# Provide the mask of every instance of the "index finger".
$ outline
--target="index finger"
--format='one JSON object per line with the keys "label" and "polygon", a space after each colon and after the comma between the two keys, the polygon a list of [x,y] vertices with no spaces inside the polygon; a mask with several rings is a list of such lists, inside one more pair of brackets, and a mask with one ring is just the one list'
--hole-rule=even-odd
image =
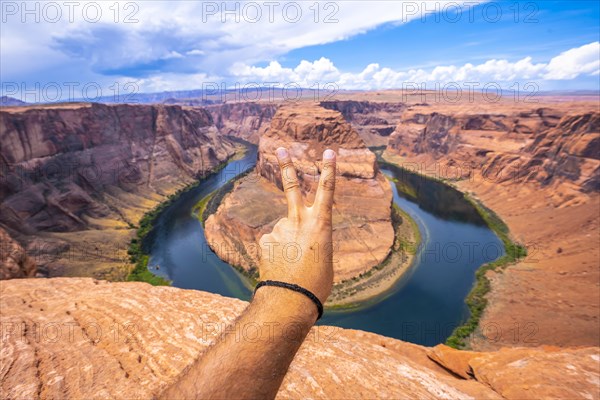
{"label": "index finger", "polygon": [[328,148],[323,154],[323,166],[315,199],[314,206],[321,215],[322,217],[331,218],[335,186],[336,160],[336,155],[334,151]]}
{"label": "index finger", "polygon": [[286,196],[288,205],[288,219],[293,220],[298,219],[300,212],[300,208],[303,204],[302,196],[296,171],[287,149],[281,147],[277,149],[277,156],[281,172],[283,190]]}

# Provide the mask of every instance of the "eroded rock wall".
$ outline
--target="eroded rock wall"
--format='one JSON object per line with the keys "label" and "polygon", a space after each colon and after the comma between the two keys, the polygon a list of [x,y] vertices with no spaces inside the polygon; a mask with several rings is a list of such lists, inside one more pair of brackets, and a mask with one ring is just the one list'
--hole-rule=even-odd
{"label": "eroded rock wall", "polygon": [[6,230],[0,228],[0,280],[18,278],[23,278],[34,277],[37,271],[35,263],[26,253],[22,246],[12,238]]}
{"label": "eroded rock wall", "polygon": [[279,104],[272,102],[261,103],[249,102],[241,102],[239,103],[229,103],[206,107],[212,116],[216,126],[221,135],[225,135],[237,137],[256,144],[259,140],[261,135],[268,130],[269,126]]}
{"label": "eroded rock wall", "polygon": [[394,103],[386,102],[377,102],[353,100],[339,100],[335,101],[324,101],[319,104],[325,108],[341,112],[345,119],[351,123],[368,146],[379,146],[386,145],[389,137],[395,130],[396,125],[401,119],[404,112],[407,108],[407,105],[401,102]]}
{"label": "eroded rock wall", "polygon": [[[332,100],[319,102],[321,107],[342,113],[344,119],[352,125],[367,146],[377,146],[386,145],[389,137],[393,132],[407,106],[402,102],[395,103],[347,100]],[[260,138],[269,128],[272,119],[278,107],[288,104],[294,104],[290,101],[274,100],[273,101],[228,103],[208,106],[206,107],[213,117],[216,126],[221,134],[235,136],[253,143],[258,144]]]}
{"label": "eroded rock wall", "polygon": [[514,240],[528,247],[528,256],[516,264],[508,266],[502,273],[488,272],[492,288],[488,296],[488,306],[471,343],[477,349],[495,349],[505,346],[536,346],[542,344],[562,346],[597,345],[600,328],[600,252],[598,245],[600,226],[600,198],[599,191],[600,169],[600,117],[596,103],[562,101],[549,104],[515,104],[505,100],[496,104],[412,106],[390,138],[386,158],[417,172],[444,179],[484,203],[506,222]]}
{"label": "eroded rock wall", "polygon": [[[137,224],[143,213],[180,188],[203,176],[233,153],[233,145],[219,136],[209,113],[204,109],[157,105],[66,104],[47,106],[4,108],[0,113],[1,168],[0,191],[0,223],[19,236],[20,241],[27,244],[29,253],[53,253],[50,260],[40,255],[40,264],[45,265],[49,275],[71,273],[63,268],[73,264],[71,258],[59,256],[66,248],[86,240],[90,243],[90,252],[102,253],[89,264],[107,263],[126,264],[124,253],[133,226]],[[77,255],[82,268],[87,255]],[[72,273],[87,275],[92,272],[78,269]],[[120,244],[103,245],[117,238]]]}

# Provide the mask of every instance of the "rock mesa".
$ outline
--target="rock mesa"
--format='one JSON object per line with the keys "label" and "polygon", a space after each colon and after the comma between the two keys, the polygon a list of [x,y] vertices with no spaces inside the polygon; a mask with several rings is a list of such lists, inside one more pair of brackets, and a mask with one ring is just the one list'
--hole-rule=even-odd
{"label": "rock mesa", "polygon": [[345,121],[340,113],[309,104],[280,107],[271,123],[271,127],[260,139],[256,169],[257,173],[237,183],[232,193],[227,195],[216,213],[207,219],[205,233],[216,253],[231,264],[240,266],[246,270],[255,270],[258,262],[257,242],[261,235],[270,231],[275,222],[286,214],[286,207],[275,150],[281,146],[287,147],[298,172],[302,190],[310,204],[313,200],[320,174],[322,152],[327,148],[333,148],[338,154],[337,175],[333,220],[334,228],[333,239],[337,247],[334,269],[336,282],[357,276],[382,262],[389,253],[394,239],[394,232],[391,222],[392,193],[388,182],[378,169],[375,155],[369,150],[353,128]]}

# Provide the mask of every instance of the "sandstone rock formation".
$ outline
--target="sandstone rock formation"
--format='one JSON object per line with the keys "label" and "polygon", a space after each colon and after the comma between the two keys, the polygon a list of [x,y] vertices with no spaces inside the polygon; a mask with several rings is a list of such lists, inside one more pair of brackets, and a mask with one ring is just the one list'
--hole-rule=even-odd
{"label": "sandstone rock formation", "polygon": [[[165,287],[153,287],[144,283],[112,283],[85,278],[56,278],[0,281],[0,321],[2,328],[2,350],[0,354],[0,397],[13,399],[98,398],[152,398],[177,379],[178,374],[215,340],[223,324],[231,323],[246,306],[245,302],[203,292]],[[449,354],[462,352],[446,349],[435,363],[428,356],[434,350],[369,333],[326,326],[314,327],[291,365],[278,394],[278,398],[362,398],[477,399],[598,398],[600,348],[562,349],[505,349],[496,353],[466,353],[473,377],[461,379],[446,361]]]}
{"label": "sandstone rock formation", "polygon": [[[319,102],[321,107],[341,112],[346,121],[352,125],[367,146],[379,146],[387,144],[387,139],[395,130],[396,125],[400,121],[406,105],[402,103],[396,103],[348,100],[331,100]],[[225,103],[206,107],[213,117],[216,126],[222,135],[235,136],[256,144],[259,142],[259,138],[267,131],[278,107],[290,103],[280,99],[273,99],[273,101]]]}
{"label": "sandstone rock formation", "polygon": [[401,119],[402,115],[406,108],[405,103],[397,103],[375,102],[351,100],[340,100],[336,101],[324,101],[319,104],[325,108],[341,112],[345,119],[351,123],[368,146],[379,146],[387,144],[387,139],[395,130],[396,125]]}
{"label": "sandstone rock formation", "polygon": [[233,144],[219,138],[208,111],[177,106],[156,106],[81,104],[60,104],[46,106],[5,108],[0,111],[1,169],[0,190],[0,223],[14,233],[21,243],[26,243],[28,253],[34,254],[50,275],[76,275],[122,277],[126,257],[125,253],[132,229],[143,213],[180,188],[206,174],[233,153]]}
{"label": "sandstone rock formation", "polygon": [[470,344],[477,349],[495,349],[505,346],[536,346],[543,344],[563,346],[598,345],[600,326],[600,252],[598,245],[599,230],[600,128],[596,102],[557,101],[552,103],[517,104],[504,100],[498,103],[417,105],[411,106],[390,138],[386,158],[418,172],[449,180],[461,190],[480,200],[506,221],[515,240],[525,244],[529,253],[523,261],[509,267],[502,273],[487,273],[493,287],[487,297],[489,302],[477,333]]}
{"label": "sandstone rock formation", "polygon": [[557,347],[545,346],[534,348],[503,348],[498,351],[487,353],[455,350],[444,345],[439,345],[427,352],[430,358],[448,370],[466,379],[474,379],[490,387],[504,398],[527,399],[532,397],[562,399],[589,398],[593,399],[600,397],[600,359],[597,347],[562,349]]}
{"label": "sandstone rock formation", "polygon": [[375,156],[338,112],[324,109],[313,104],[282,106],[272,120],[271,127],[260,139],[257,172],[238,183],[232,192],[226,197],[216,213],[207,219],[205,231],[208,240],[217,254],[231,264],[238,265],[247,270],[255,270],[258,262],[258,238],[271,230],[276,221],[285,215],[287,210],[281,183],[275,151],[280,145],[288,148],[300,177],[302,191],[307,195],[308,203],[312,202],[320,174],[322,153],[327,148],[333,148],[338,154],[338,173],[334,203],[334,228],[333,239],[337,246],[334,270],[336,282],[355,277],[382,262],[389,253],[394,239],[394,232],[391,223],[391,187],[377,167]]}
{"label": "sandstone rock formation", "polygon": [[18,278],[34,277],[37,270],[35,263],[26,253],[19,243],[16,242],[4,229],[0,228],[0,280]]}
{"label": "sandstone rock formation", "polygon": [[241,102],[239,103],[229,103],[207,107],[213,118],[215,125],[221,134],[238,137],[252,143],[258,143],[259,139],[263,133],[267,132],[278,105],[272,102],[257,103],[253,102]]}
{"label": "sandstone rock formation", "polygon": [[566,115],[558,110],[539,108],[530,112],[522,111],[515,114],[491,114],[445,113],[433,112],[429,114],[409,113],[390,138],[389,147],[395,154],[423,154],[434,160],[440,159],[445,165],[465,178],[476,168],[487,178],[502,183],[512,179],[535,180],[544,185],[551,184],[554,180],[569,181],[587,191],[600,191],[599,175],[600,171],[600,114],[593,112]]}

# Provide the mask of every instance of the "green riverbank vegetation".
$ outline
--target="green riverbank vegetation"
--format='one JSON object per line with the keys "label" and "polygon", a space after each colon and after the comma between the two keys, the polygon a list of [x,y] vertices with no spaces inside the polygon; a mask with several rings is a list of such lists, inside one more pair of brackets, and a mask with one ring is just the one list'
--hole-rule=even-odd
{"label": "green riverbank vegetation", "polygon": [[[481,202],[468,194],[459,191],[467,202],[471,204],[486,224],[497,236],[502,241],[505,254],[496,260],[481,266],[475,273],[475,283],[465,300],[469,310],[469,317],[462,325],[458,326],[446,340],[446,345],[458,349],[463,349],[467,347],[469,337],[475,333],[488,302],[486,297],[491,289],[491,284],[486,275],[489,270],[499,272],[503,270],[508,266],[527,256],[527,251],[524,246],[512,240],[508,227],[495,212],[487,207]],[[423,179],[439,183],[458,190],[450,181],[435,178],[403,169],[408,173],[416,174]],[[382,165],[390,165],[402,169],[402,167],[386,160],[379,160]],[[399,190],[403,189],[402,185],[397,185]]]}
{"label": "green riverbank vegetation", "polygon": [[465,300],[470,312],[470,316],[465,323],[455,329],[450,337],[446,340],[446,344],[451,347],[458,349],[463,349],[467,347],[467,340],[477,329],[481,318],[488,303],[486,296],[491,289],[491,285],[486,273],[491,270],[496,272],[501,271],[510,265],[527,256],[527,249],[522,245],[511,240],[508,226],[501,220],[499,216],[490,209],[485,206],[479,201],[470,196],[465,194],[465,199],[471,203],[477,210],[488,226],[500,239],[504,246],[505,254],[496,260],[492,262],[482,265],[475,273],[475,283],[473,287]]}
{"label": "green riverbank vegetation", "polygon": [[170,281],[154,274],[148,269],[149,256],[145,247],[145,241],[154,228],[155,222],[162,212],[170,206],[182,195],[196,188],[207,179],[221,171],[229,162],[244,155],[245,149],[240,146],[234,156],[218,165],[208,173],[205,174],[195,182],[178,190],[174,193],[168,196],[166,200],[151,210],[144,214],[140,221],[134,238],[132,238],[128,251],[129,260],[134,266],[127,277],[127,281],[134,281],[145,282],[155,286],[166,286],[172,284]]}

